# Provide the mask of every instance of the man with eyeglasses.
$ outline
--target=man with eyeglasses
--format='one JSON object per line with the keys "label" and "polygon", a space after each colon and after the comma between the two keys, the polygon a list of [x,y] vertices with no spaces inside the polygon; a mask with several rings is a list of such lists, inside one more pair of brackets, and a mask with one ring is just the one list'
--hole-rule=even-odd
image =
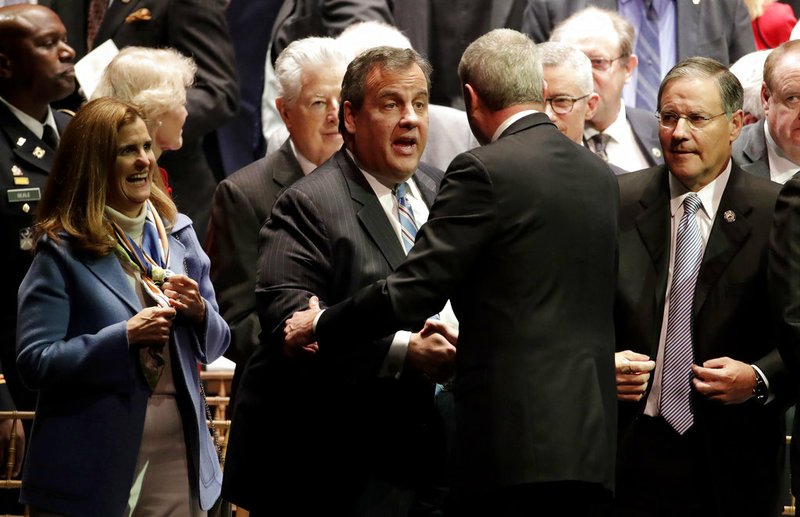
{"label": "man with eyeglasses", "polygon": [[620,264],[615,308],[620,439],[617,472],[616,516],[722,516],[763,517],[780,515],[782,508],[780,475],[785,449],[784,404],[793,392],[785,366],[770,337],[772,318],[767,280],[768,242],[779,185],[745,173],[731,159],[731,145],[742,129],[742,86],[723,64],[709,58],[695,57],[679,63],[667,74],[658,91],[659,136],[666,164],[618,177],[621,199],[619,244]]}
{"label": "man with eyeglasses", "polygon": [[556,27],[550,40],[572,45],[584,52],[591,61],[595,90],[600,97],[594,115],[587,121],[584,136],[589,149],[624,171],[640,170],[663,162],[657,134],[657,124],[651,112],[625,106],[622,99],[623,87],[629,80],[638,63],[637,57],[633,52],[634,30],[630,23],[613,11],[589,7],[569,17]]}
{"label": "man with eyeglasses", "polygon": [[783,184],[793,177],[800,169],[800,40],[791,40],[773,50],[764,63],[761,101],[764,107],[765,117],[757,123],[745,127],[733,147],[733,159],[747,172]]}

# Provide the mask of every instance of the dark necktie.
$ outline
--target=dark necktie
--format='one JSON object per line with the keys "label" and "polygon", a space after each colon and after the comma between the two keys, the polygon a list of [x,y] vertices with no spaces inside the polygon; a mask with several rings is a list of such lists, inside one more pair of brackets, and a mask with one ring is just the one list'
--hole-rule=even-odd
{"label": "dark necktie", "polygon": [[87,29],[86,33],[87,41],[87,50],[91,50],[93,47],[94,40],[101,25],[103,18],[108,7],[109,1],[107,0],[91,0],[89,7],[87,18]]}
{"label": "dark necktie", "polygon": [[398,215],[401,228],[401,237],[405,252],[408,253],[413,246],[418,228],[414,218],[412,209],[407,197],[407,194],[409,189],[408,184],[405,182],[398,185],[395,190],[395,194],[398,202]]}
{"label": "dark necktie", "polygon": [[43,127],[43,132],[42,141],[47,145],[54,151],[57,149],[59,140],[58,136],[55,130],[49,125],[45,124]]}
{"label": "dark necktie", "polygon": [[644,10],[636,46],[636,53],[639,59],[638,68],[636,107],[653,112],[656,110],[657,93],[661,82],[660,48],[659,37],[658,14],[653,4],[654,0],[643,0]]}
{"label": "dark necktie", "polygon": [[660,410],[662,416],[676,432],[682,435],[693,425],[694,419],[691,401],[692,364],[694,360],[693,351],[693,303],[697,278],[704,252],[702,240],[695,215],[702,205],[697,193],[692,193],[683,200],[684,212],[677,231],[674,266],[669,301],[668,319],[663,362]]}
{"label": "dark necktie", "polygon": [[590,138],[594,146],[594,152],[605,161],[607,162],[608,158],[606,150],[606,146],[610,139],[610,135],[602,133],[597,133]]}

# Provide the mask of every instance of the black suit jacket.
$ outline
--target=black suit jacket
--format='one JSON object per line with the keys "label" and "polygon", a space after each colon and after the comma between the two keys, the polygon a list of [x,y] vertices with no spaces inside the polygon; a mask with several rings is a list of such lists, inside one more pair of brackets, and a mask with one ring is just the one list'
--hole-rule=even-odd
{"label": "black suit jacket", "polygon": [[660,142],[658,135],[658,122],[654,115],[649,111],[629,106],[626,106],[626,116],[637,142],[647,161],[649,166],[659,165],[664,163]]}
{"label": "black suit jacket", "polygon": [[[742,56],[755,50],[755,45],[749,16],[745,4],[740,0],[706,0],[697,2],[693,0],[676,0],[677,54],[678,61],[694,56],[711,57],[726,65],[733,63]],[[536,42],[547,41],[554,27],[573,13],[591,5],[615,11],[617,10],[617,0],[527,0],[522,27],[522,31],[528,34]]]}
{"label": "black suit jacket", "polygon": [[[228,499],[250,510],[285,512],[298,515],[330,514],[347,515],[369,477],[416,487],[435,483],[431,477],[443,474],[443,433],[433,402],[434,386],[407,368],[399,378],[376,378],[391,342],[391,336],[372,342],[346,338],[309,360],[286,360],[281,354],[283,322],[294,312],[307,306],[309,296],[315,292],[328,302],[339,301],[361,287],[389,274],[406,255],[374,192],[343,149],[312,173],[287,187],[275,203],[271,217],[261,230],[256,294],[262,333],[261,345],[247,364],[237,395],[223,490]],[[414,176],[426,202],[431,204],[442,172],[421,167]],[[309,482],[296,483],[300,475]]]}
{"label": "black suit jacket", "polygon": [[[174,198],[180,210],[191,218],[198,235],[205,235],[216,179],[201,146],[203,136],[211,132],[236,114],[239,93],[235,69],[235,60],[224,13],[224,3],[220,0],[133,0],[113,2],[108,9],[94,41],[94,47],[111,38],[119,49],[133,45],[158,48],[171,47],[186,55],[193,57],[198,67],[194,85],[187,92],[187,107],[188,114],[183,133],[184,142],[181,150],[165,152],[158,164],[167,170]],[[50,6],[62,19],[78,60],[86,53],[86,15],[89,0],[42,0],[41,4]],[[142,9],[149,9],[151,19],[129,22],[125,18]]]}
{"label": "black suit jacket", "polygon": [[449,166],[431,213],[406,261],[391,275],[323,313],[316,330],[321,353],[347,336],[362,338],[384,334],[396,328],[417,326],[449,298],[460,323],[455,388],[456,434],[455,482],[462,488],[480,490],[538,482],[576,480],[612,487],[616,437],[616,409],[613,355],[613,305],[616,265],[617,186],[612,173],[597,156],[563,136],[542,112],[518,119],[495,142],[459,155]]}
{"label": "black suit jacket", "polygon": [[732,152],[732,157],[737,164],[745,171],[756,176],[770,179],[770,170],[766,138],[764,130],[765,118],[756,123],[745,126],[742,130],[738,138],[734,142]]}
{"label": "black suit jacket", "polygon": [[210,223],[205,245],[211,261],[211,277],[220,307],[220,313],[231,326],[232,344],[227,355],[241,367],[258,345],[261,328],[256,309],[256,265],[258,261],[258,236],[260,228],[269,217],[273,204],[283,190],[304,175],[287,139],[278,151],[247,166],[220,182],[214,196]]}
{"label": "black suit jacket", "polygon": [[[6,381],[19,410],[34,410],[36,396],[22,384],[16,369],[16,348],[17,294],[18,288],[31,263],[33,256],[31,251],[21,249],[21,233],[32,226],[39,198],[43,192],[53,160],[55,151],[37,137],[15,117],[4,104],[0,104],[0,180],[0,211],[2,218],[0,229],[0,238],[5,250],[4,274],[0,275],[0,296],[5,307],[0,320],[0,361]],[[63,132],[71,117],[55,110],[54,115],[59,134]],[[0,395],[0,407],[9,403]],[[22,196],[14,195],[20,191]]]}
{"label": "black suit jacket", "polygon": [[[758,367],[765,373],[778,400],[763,406],[752,400],[736,405],[723,405],[694,394],[695,427],[705,447],[695,452],[707,468],[708,498],[719,503],[720,515],[770,515],[780,505],[779,490],[784,449],[784,404],[791,395],[786,370],[770,333],[772,320],[767,280],[768,241],[779,185],[746,174],[734,163],[707,243],[694,297],[694,347],[695,363],[726,356]],[[619,246],[620,260],[615,314],[618,351],[629,349],[645,354],[656,360],[663,316],[670,248],[669,173],[664,165],[619,177],[621,205]],[[620,402],[620,464],[638,460],[626,457],[626,441],[630,427],[644,408],[646,397],[638,404]]]}

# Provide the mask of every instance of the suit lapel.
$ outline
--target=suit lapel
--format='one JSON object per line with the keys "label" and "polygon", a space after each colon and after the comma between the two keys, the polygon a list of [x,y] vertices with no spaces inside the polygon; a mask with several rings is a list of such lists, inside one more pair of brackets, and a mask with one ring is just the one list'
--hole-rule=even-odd
{"label": "suit lapel", "polygon": [[699,26],[700,15],[701,11],[701,2],[690,0],[676,0],[676,9],[677,27],[679,27],[679,36],[677,39],[677,60],[680,61],[690,56],[687,54],[697,47],[698,36],[704,33]]}
{"label": "suit lapel", "polygon": [[17,158],[27,163],[32,167],[37,169],[47,174],[52,166],[54,152],[16,118],[5,105],[0,104],[0,127],[9,140],[9,144]]}
{"label": "suit lapel", "polygon": [[101,25],[93,42],[93,48],[95,48],[107,40],[112,38],[119,28],[125,23],[125,19],[134,9],[140,3],[136,1],[132,1],[128,3],[119,0],[115,0],[108,8],[103,18]]}
{"label": "suit lapel", "polygon": [[643,211],[636,217],[635,224],[643,243],[651,259],[652,265],[657,276],[656,281],[657,288],[654,293],[656,306],[663,312],[664,296],[668,271],[670,238],[669,231],[670,223],[668,171],[663,165],[653,175],[653,179],[644,191],[640,200]]}
{"label": "suit lapel", "polygon": [[393,270],[405,260],[405,254],[396,234],[389,221],[378,199],[358,168],[349,158],[344,150],[333,155],[346,180],[347,184],[357,217],[367,233],[380,250]]}
{"label": "suit lapel", "polygon": [[741,168],[750,174],[770,179],[770,175],[768,161],[768,154],[765,134],[764,131],[764,121],[763,119],[749,130],[739,137],[745,139],[742,148],[742,152],[746,158],[750,163],[739,164]]}
{"label": "suit lapel", "polygon": [[[93,275],[127,306],[135,313],[139,312],[142,308],[138,302],[138,298],[132,287],[129,279],[116,256],[113,252],[106,256],[94,259],[87,259],[82,262]],[[132,300],[137,300],[136,304],[132,303]]]}
{"label": "suit lapel", "polygon": [[[746,242],[752,229],[747,217],[753,209],[752,204],[748,201],[747,176],[734,164],[731,171],[729,179],[719,205],[704,254],[695,292],[694,305],[694,312],[695,316],[701,310],[710,290],[717,282],[732,259]],[[730,215],[734,215],[733,220],[729,222]],[[729,217],[724,217],[727,212]]]}
{"label": "suit lapel", "polygon": [[293,153],[289,139],[287,139],[285,143],[280,147],[277,153],[279,162],[274,170],[273,179],[282,190],[304,176],[303,171]]}

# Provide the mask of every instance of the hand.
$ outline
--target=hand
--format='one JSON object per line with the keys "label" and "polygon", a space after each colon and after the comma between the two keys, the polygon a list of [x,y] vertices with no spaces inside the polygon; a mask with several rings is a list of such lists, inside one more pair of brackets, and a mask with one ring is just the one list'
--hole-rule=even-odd
{"label": "hand", "polygon": [[180,275],[176,274],[169,277],[162,285],[162,290],[169,299],[172,307],[198,325],[203,324],[205,320],[205,301],[201,295],[199,289],[197,282],[185,275]]}
{"label": "hand", "polygon": [[168,344],[172,322],[176,312],[174,308],[168,307],[164,308],[160,307],[147,307],[128,320],[127,325],[127,333],[129,346],[143,346],[157,344]]}
{"label": "hand", "polygon": [[424,338],[431,334],[436,333],[441,334],[449,342],[454,346],[456,346],[458,338],[458,330],[453,326],[441,320],[428,319],[420,333]]}
{"label": "hand", "polygon": [[625,351],[615,353],[616,380],[617,388],[617,397],[619,400],[632,401],[640,401],[647,389],[650,378],[651,372],[655,367],[655,362],[646,355],[628,350]]}
{"label": "hand", "polygon": [[[422,331],[411,335],[406,356],[406,363],[419,372],[426,378],[434,382],[444,382],[451,378],[455,369],[456,348],[450,340],[453,336],[457,339],[457,332],[445,323],[437,320],[430,325],[426,324]],[[433,332],[432,328],[442,328],[443,333]]]}
{"label": "hand", "polygon": [[283,352],[288,357],[294,357],[312,355],[317,352],[318,346],[313,327],[313,323],[316,317],[321,312],[318,296],[312,296],[309,300],[309,305],[307,310],[295,312],[290,319],[286,321],[284,329],[285,334]]}
{"label": "hand", "polygon": [[4,457],[9,447],[12,429],[15,435],[14,440],[14,446],[15,450],[14,457],[14,466],[12,472],[12,477],[18,477],[21,470],[26,441],[25,432],[20,419],[5,419],[0,421],[0,459],[2,462],[3,473],[7,467],[7,463],[12,459]]}
{"label": "hand", "polygon": [[692,365],[692,370],[694,374],[693,385],[698,392],[712,400],[728,404],[736,404],[744,402],[751,398],[756,384],[756,375],[754,369],[748,364],[725,357],[705,361],[702,366]]}

